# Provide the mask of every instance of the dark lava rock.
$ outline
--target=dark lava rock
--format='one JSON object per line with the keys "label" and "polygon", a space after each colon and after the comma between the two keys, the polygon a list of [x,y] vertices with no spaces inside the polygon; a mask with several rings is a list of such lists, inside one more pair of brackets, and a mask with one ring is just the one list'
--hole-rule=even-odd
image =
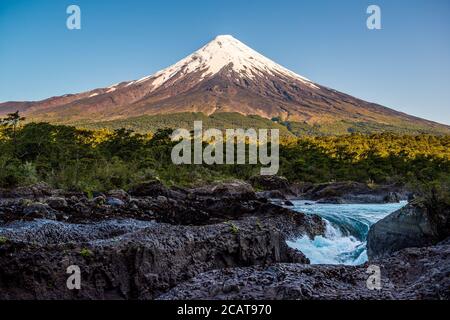
{"label": "dark lava rock", "polygon": [[[146,192],[142,191],[144,195],[149,193],[153,195],[129,197],[128,201],[112,197],[106,197],[103,193],[93,199],[89,199],[85,196],[72,194],[46,197],[41,197],[40,201],[48,205],[38,205],[39,208],[27,208],[34,200],[19,198],[0,201],[0,211],[4,212],[1,223],[5,223],[23,219],[25,210],[26,219],[43,218],[55,219],[72,223],[88,223],[116,218],[130,218],[147,221],[151,220],[178,225],[204,225],[239,219],[250,216],[278,215],[284,214],[295,219],[302,215],[295,212],[289,212],[278,206],[268,203],[266,199],[258,199],[250,185],[242,182],[221,183],[200,188],[171,190],[159,183],[146,184]],[[115,191],[107,194],[115,194],[127,199],[127,194],[121,191]]]}
{"label": "dark lava rock", "polygon": [[91,200],[91,203],[95,204],[96,206],[100,206],[105,204],[107,199],[105,195],[101,194],[95,197]]}
{"label": "dark lava rock", "polygon": [[270,300],[277,299],[290,300],[299,299],[303,300],[318,299],[325,300],[384,299],[450,299],[450,245],[442,244],[434,247],[405,249],[386,259],[371,263],[380,267],[381,275],[381,290],[369,290],[367,286],[368,275],[367,270],[368,265],[354,267],[348,266],[289,264],[277,264],[269,266],[256,266],[252,267],[215,270],[200,274],[188,281],[177,286],[158,298],[162,300],[182,299],[259,300]]}
{"label": "dark lava rock", "polygon": [[442,214],[448,221],[437,220],[434,218],[440,214],[432,211],[425,206],[419,203],[411,203],[374,224],[369,230],[367,242],[367,250],[369,258],[373,259],[380,256],[385,256],[404,248],[413,247],[422,247],[432,245],[444,239],[450,235],[449,231],[442,227],[448,224],[450,220],[448,211]]}
{"label": "dark lava rock", "polygon": [[400,195],[398,193],[394,192],[390,192],[384,197],[383,202],[386,203],[397,203],[401,201]]}
{"label": "dark lava rock", "polygon": [[256,200],[256,195],[252,186],[248,183],[236,180],[231,182],[222,183],[218,183],[204,186],[190,190],[191,194],[192,194],[198,197],[202,197],[225,198],[237,200]]}
{"label": "dark lava rock", "polygon": [[282,200],[286,199],[286,194],[279,190],[272,190],[270,191],[264,191],[256,192],[256,195],[258,199],[282,199]]}
{"label": "dark lava rock", "polygon": [[285,190],[289,189],[290,185],[287,179],[284,177],[274,175],[272,176],[267,176],[257,175],[259,176],[254,176],[249,179],[249,181],[253,187],[266,191],[277,190]]}
{"label": "dark lava rock", "polygon": [[0,189],[0,198],[16,198],[18,197],[30,199],[34,199],[36,200],[42,197],[47,197],[52,195],[56,191],[51,189],[51,187],[45,183],[37,183],[37,184],[25,187],[21,187],[14,189]]}
{"label": "dark lava rock", "polygon": [[317,199],[317,203],[322,204],[344,204],[345,202],[345,200],[339,197],[330,197],[326,198],[322,198],[318,200]]}
{"label": "dark lava rock", "polygon": [[156,180],[145,183],[144,183],[130,190],[129,193],[132,196],[149,196],[153,197],[162,196],[168,196],[170,192],[168,188],[163,185],[160,181]]}
{"label": "dark lava rock", "polygon": [[[259,265],[268,265],[279,262],[300,263],[308,263],[307,259],[299,252],[287,246],[283,232],[275,227],[270,220],[258,219],[249,217],[243,220],[199,227],[177,226],[132,220],[107,221],[81,225],[47,221],[17,222],[5,229],[0,229],[0,236],[8,241],[0,243],[0,299],[153,299],[178,284],[208,270]],[[67,276],[66,269],[72,265],[80,266],[82,290],[68,290],[66,286]],[[289,219],[285,220],[280,216],[280,223],[290,225]],[[291,224],[292,229],[297,228]]]}
{"label": "dark lava rock", "polygon": [[291,199],[298,198],[298,185],[291,185],[287,179],[283,177],[277,176],[255,176],[251,178],[250,177],[249,181],[253,187],[262,191],[257,192],[257,197],[260,199]]}
{"label": "dark lava rock", "polygon": [[330,203],[334,204],[345,203],[395,203],[401,200],[407,200],[409,194],[399,186],[395,185],[375,186],[369,186],[366,184],[355,182],[334,182],[330,183],[323,183],[304,187],[301,196],[304,199],[318,201],[321,203]]}
{"label": "dark lava rock", "polygon": [[61,197],[51,197],[47,199],[46,200],[46,204],[50,206],[52,209],[59,210],[63,210],[67,208],[68,207],[68,203],[65,198]]}
{"label": "dark lava rock", "polygon": [[92,197],[95,198],[106,198],[106,196],[103,192],[95,191],[93,192],[92,193]]}
{"label": "dark lava rock", "polygon": [[118,190],[112,190],[107,193],[108,198],[109,197],[118,199],[124,202],[126,202],[130,200],[130,195],[126,192],[124,190],[120,190],[120,189]]}
{"label": "dark lava rock", "polygon": [[[0,237],[8,240],[0,242],[0,299],[152,299],[200,273],[215,269],[265,265],[282,262],[301,263],[309,262],[303,254],[287,246],[286,240],[305,235],[312,237],[325,233],[325,223],[319,216],[306,215],[257,199],[252,187],[246,183],[232,182],[192,189],[168,189],[159,183],[143,186],[128,201],[101,194],[90,200],[83,194],[75,194],[42,196],[39,203],[29,199],[13,198],[0,200]],[[72,265],[80,266],[83,290],[71,291],[66,288],[67,268]],[[126,196],[122,191],[113,194]]]}
{"label": "dark lava rock", "polygon": [[56,215],[54,211],[47,204],[39,203],[32,203],[27,206],[23,209],[23,213],[25,217],[29,218],[46,219],[52,220],[56,220]]}
{"label": "dark lava rock", "polygon": [[121,200],[113,197],[110,197],[106,199],[106,204],[114,207],[118,207],[123,206],[125,205],[124,201]]}

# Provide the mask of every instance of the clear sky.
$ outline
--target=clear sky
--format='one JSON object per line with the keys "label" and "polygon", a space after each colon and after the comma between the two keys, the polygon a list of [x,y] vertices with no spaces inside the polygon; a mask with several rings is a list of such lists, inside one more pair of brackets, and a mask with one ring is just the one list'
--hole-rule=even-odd
{"label": "clear sky", "polygon": [[[450,0],[444,0],[266,0],[125,0],[0,0],[0,101],[19,100],[34,100],[108,86],[121,81],[136,79],[153,73],[178,61],[220,34],[230,34],[271,59],[316,82],[367,100],[418,116],[444,123],[450,124]],[[82,30],[67,30],[66,25],[66,8],[73,3],[81,7]],[[380,5],[382,15],[382,30],[368,30],[366,26],[367,8],[371,4]]]}

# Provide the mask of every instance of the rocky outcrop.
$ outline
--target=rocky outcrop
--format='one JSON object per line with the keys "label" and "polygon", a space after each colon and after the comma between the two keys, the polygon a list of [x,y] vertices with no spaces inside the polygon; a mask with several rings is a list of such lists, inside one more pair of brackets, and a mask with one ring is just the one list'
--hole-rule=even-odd
{"label": "rocky outcrop", "polygon": [[347,203],[393,203],[408,199],[409,193],[405,191],[402,187],[394,185],[376,186],[370,186],[366,184],[355,182],[333,182],[331,183],[325,183],[307,186],[304,187],[300,196],[303,199],[316,201],[320,203],[330,203],[334,204]]}
{"label": "rocky outcrop", "polygon": [[[287,246],[286,239],[306,234],[312,237],[324,233],[326,224],[318,217],[301,214],[258,199],[249,185],[240,183],[220,184],[199,189],[169,189],[158,183],[154,182],[129,193],[116,190],[90,199],[84,195],[56,196],[52,190],[47,194],[31,194],[27,197],[3,199],[0,205],[0,299],[153,299],[178,284],[208,270],[280,263],[308,263],[308,259],[301,253]],[[80,266],[82,281],[82,290],[68,290],[66,283],[68,276],[66,269],[72,265]]]}
{"label": "rocky outcrop", "polygon": [[354,182],[335,182],[314,184],[310,183],[291,183],[283,177],[273,176],[254,176],[249,181],[255,189],[259,190],[256,194],[258,198],[281,200],[292,199],[300,199],[316,201],[319,203],[336,204],[359,203],[396,203],[403,200],[407,200],[411,197],[411,193],[405,190],[404,187],[397,185],[369,185],[364,183]]}
{"label": "rocky outcrop", "polygon": [[169,189],[163,185],[160,181],[156,180],[154,180],[139,185],[130,190],[129,192],[132,196],[141,197],[147,196],[148,197],[156,197],[158,196],[173,197],[173,198],[178,196],[177,192]]}
{"label": "rocky outcrop", "polygon": [[368,255],[371,259],[382,256],[386,256],[401,249],[412,247],[422,247],[431,245],[443,240],[450,235],[442,226],[448,224],[450,214],[448,211],[442,215],[445,216],[448,222],[434,219],[440,214],[431,210],[419,202],[413,202],[374,224],[369,230],[367,242],[367,249]]}
{"label": "rocky outcrop", "polygon": [[59,192],[56,190],[52,190],[50,186],[44,183],[40,183],[27,187],[22,187],[14,189],[0,189],[0,199],[21,197],[26,198],[34,198],[41,197],[50,196],[54,193]]}
{"label": "rocky outcrop", "polygon": [[253,187],[249,184],[242,181],[236,180],[231,182],[223,183],[218,183],[210,185],[207,185],[190,190],[190,193],[200,197],[217,198],[231,198],[235,200],[252,200],[257,199]]}
{"label": "rocky outcrop", "polygon": [[[219,183],[192,189],[168,188],[156,180],[126,192],[122,190],[114,190],[104,194],[96,192],[92,199],[86,195],[32,187],[25,190],[9,190],[8,197],[0,198],[0,299],[282,299],[449,299],[450,239],[434,246],[446,233],[448,223],[447,214],[414,203],[386,218],[372,228],[368,245],[370,264],[381,267],[382,291],[372,291],[367,288],[367,266],[311,266],[302,253],[287,246],[286,240],[304,235],[312,237],[325,234],[325,224],[318,216],[305,215],[273,204],[257,196],[250,185],[242,182]],[[66,285],[68,266],[77,265],[81,269],[82,290],[69,290]]]}
{"label": "rocky outcrop", "polygon": [[324,299],[328,300],[383,299],[450,299],[450,242],[433,247],[405,249],[386,259],[372,262],[372,264],[379,266],[381,273],[381,290],[369,290],[367,284],[368,275],[368,265],[354,267],[348,266],[289,264],[277,264],[266,267],[260,266],[209,271],[198,275],[192,279],[171,289],[168,293],[162,295],[158,298],[163,300],[180,299],[212,299],[239,300],[243,299],[260,300],[297,300]]}
{"label": "rocky outcrop", "polygon": [[[249,218],[245,220],[200,227],[177,226],[155,223],[129,220],[121,221],[108,221],[85,225],[73,225],[59,222],[39,221],[16,223],[15,227],[0,232],[3,242],[0,246],[0,299],[152,299],[179,283],[207,270],[240,266],[267,265],[278,262],[293,262],[308,263],[307,259],[299,252],[289,248],[286,244],[284,234],[267,222]],[[81,267],[82,290],[70,291],[66,285],[67,276],[66,271],[71,264]]]}
{"label": "rocky outcrop", "polygon": [[237,181],[215,184],[192,189],[169,189],[156,180],[137,187],[128,193],[121,190],[110,191],[106,195],[100,193],[91,199],[84,195],[78,195],[70,194],[66,197],[61,194],[57,197],[49,191],[50,196],[28,196],[23,195],[18,198],[6,199],[0,203],[0,223],[6,223],[21,220],[32,220],[36,218],[42,218],[73,223],[87,223],[109,219],[122,219],[126,218],[167,223],[178,225],[205,225],[252,216],[262,217],[284,215],[292,221],[303,219],[305,233],[310,235],[323,233],[324,225],[320,218],[313,216],[305,216],[270,203],[264,199],[258,198],[250,185],[246,183]]}
{"label": "rocky outcrop", "polygon": [[254,176],[249,179],[249,183],[257,190],[256,195],[259,199],[267,199],[280,200],[293,199],[298,198],[299,195],[297,186],[290,183],[285,177],[279,176],[262,176]]}
{"label": "rocky outcrop", "polygon": [[289,182],[285,177],[273,175],[274,176],[264,176],[258,175],[250,178],[249,181],[253,187],[262,190],[266,191],[275,190],[287,190],[291,187]]}

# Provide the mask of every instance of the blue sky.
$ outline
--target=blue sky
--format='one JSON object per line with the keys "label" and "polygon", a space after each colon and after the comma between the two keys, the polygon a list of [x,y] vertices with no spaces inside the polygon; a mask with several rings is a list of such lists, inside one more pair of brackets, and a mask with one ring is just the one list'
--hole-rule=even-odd
{"label": "blue sky", "polygon": [[[367,100],[418,116],[444,123],[450,124],[450,0],[399,0],[391,1],[371,0],[275,0],[190,0],[126,0],[0,0],[0,101],[19,100],[38,100],[52,96],[83,91],[149,75],[178,61],[220,34],[230,34],[271,59],[316,82]],[[79,4],[82,14],[82,30],[71,30],[66,29],[66,8],[71,4]],[[367,30],[366,25],[366,9],[371,4],[379,5],[382,13],[382,30]]]}

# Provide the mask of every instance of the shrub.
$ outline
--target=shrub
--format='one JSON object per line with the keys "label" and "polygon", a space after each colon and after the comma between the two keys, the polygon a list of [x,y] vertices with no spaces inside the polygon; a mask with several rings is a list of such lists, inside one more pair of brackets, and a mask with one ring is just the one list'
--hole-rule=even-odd
{"label": "shrub", "polygon": [[230,230],[232,234],[236,234],[235,235],[239,233],[240,230],[238,226],[231,222],[226,223],[230,226]]}
{"label": "shrub", "polygon": [[8,239],[6,237],[2,236],[0,236],[0,245],[3,245],[7,243],[8,241]]}
{"label": "shrub", "polygon": [[93,256],[93,252],[87,248],[84,248],[80,250],[80,254],[81,256],[86,258],[89,257]]}

